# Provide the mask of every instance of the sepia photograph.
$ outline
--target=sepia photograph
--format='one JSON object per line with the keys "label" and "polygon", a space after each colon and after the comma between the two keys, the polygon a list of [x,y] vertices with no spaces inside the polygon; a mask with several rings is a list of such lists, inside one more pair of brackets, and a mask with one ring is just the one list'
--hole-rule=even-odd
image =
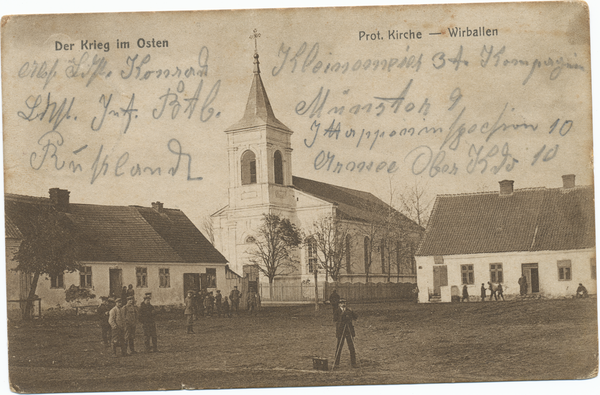
{"label": "sepia photograph", "polygon": [[220,4],[211,9],[188,3],[99,6],[0,6],[5,260],[2,310],[5,315],[4,383],[0,393],[150,393],[167,390],[224,390],[243,395],[252,391],[431,393],[595,393],[598,389],[598,333],[592,84],[596,7],[581,1],[467,2],[398,2],[392,3]]}

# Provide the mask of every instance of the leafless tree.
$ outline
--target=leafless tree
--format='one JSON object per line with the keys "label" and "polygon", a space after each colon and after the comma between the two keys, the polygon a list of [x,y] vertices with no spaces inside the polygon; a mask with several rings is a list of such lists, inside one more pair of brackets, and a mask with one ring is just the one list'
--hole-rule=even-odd
{"label": "leafless tree", "polygon": [[326,281],[331,277],[333,281],[338,281],[341,268],[343,267],[344,259],[347,253],[346,238],[349,233],[348,227],[339,220],[331,216],[327,216],[319,219],[313,223],[311,236],[314,241],[317,252],[317,255],[321,268],[325,269]]}
{"label": "leafless tree", "polygon": [[294,254],[294,250],[301,244],[301,234],[297,227],[287,219],[283,219],[274,214],[264,214],[260,227],[256,230],[255,235],[252,239],[252,246],[247,252],[250,260],[269,280],[271,299],[273,296],[273,281],[276,276],[281,275],[287,275],[296,270],[297,259]]}
{"label": "leafless tree", "polygon": [[427,190],[427,184],[424,185],[415,178],[415,181],[413,186],[406,189],[402,192],[394,192],[398,197],[398,206],[401,212],[420,226],[425,227],[428,221],[434,200]]}

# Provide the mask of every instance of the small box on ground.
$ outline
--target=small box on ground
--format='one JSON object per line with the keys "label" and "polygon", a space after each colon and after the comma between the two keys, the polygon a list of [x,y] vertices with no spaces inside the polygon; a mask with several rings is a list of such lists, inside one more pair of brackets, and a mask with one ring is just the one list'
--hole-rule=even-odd
{"label": "small box on ground", "polygon": [[313,358],[313,369],[318,370],[328,371],[328,359],[326,358],[320,358],[317,357]]}

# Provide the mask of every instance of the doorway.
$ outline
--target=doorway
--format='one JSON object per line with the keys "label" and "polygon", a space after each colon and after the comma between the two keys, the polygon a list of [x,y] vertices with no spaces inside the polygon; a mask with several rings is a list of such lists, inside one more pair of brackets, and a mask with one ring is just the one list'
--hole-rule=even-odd
{"label": "doorway", "polygon": [[109,284],[110,294],[116,297],[120,298],[122,290],[123,283],[122,278],[122,269],[109,269]]}
{"label": "doorway", "polygon": [[183,276],[183,287],[184,299],[187,295],[188,290],[200,290],[200,274],[198,273],[184,273]]}
{"label": "doorway", "polygon": [[435,296],[441,296],[440,287],[443,286],[447,286],[448,284],[447,265],[442,265],[438,266],[433,266],[433,276],[434,292],[433,290]]}
{"label": "doorway", "polygon": [[526,264],[522,264],[522,272],[525,277],[527,281],[527,294],[535,293],[539,293],[539,280],[538,263],[528,263]]}

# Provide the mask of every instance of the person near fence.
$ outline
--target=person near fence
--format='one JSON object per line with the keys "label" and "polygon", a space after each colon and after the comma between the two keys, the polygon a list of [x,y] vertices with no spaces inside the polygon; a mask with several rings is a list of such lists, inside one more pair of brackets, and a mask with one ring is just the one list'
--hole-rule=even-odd
{"label": "person near fence", "polygon": [[187,334],[191,334],[195,333],[193,329],[194,313],[194,305],[193,297],[194,291],[189,290],[186,297],[184,302],[185,304],[184,315],[186,319]]}
{"label": "person near fence", "polygon": [[335,313],[339,306],[340,297],[335,288],[329,297],[329,301],[332,307],[333,314],[334,316],[334,321],[335,319]]}
{"label": "person near fence", "polygon": [[110,310],[109,317],[109,323],[111,327],[112,346],[113,356],[116,357],[118,356],[116,350],[118,348],[120,348],[120,354],[123,356],[127,356],[126,349],[124,334],[125,332],[125,321],[122,302],[120,298],[115,299],[115,306]]}
{"label": "person near fence", "polygon": [[358,367],[356,363],[356,356],[354,344],[355,330],[354,331],[353,320],[357,319],[356,313],[346,306],[346,299],[339,299],[339,306],[335,313],[334,320],[336,324],[336,332],[337,342],[334,366],[339,365],[342,351],[344,344],[344,340],[347,343],[350,354],[351,363],[352,367]]}
{"label": "person near fence", "polygon": [[231,308],[232,314],[235,310],[236,315],[239,315],[239,304],[241,297],[241,292],[239,291],[237,286],[234,286],[234,288],[231,292],[229,297],[231,302]]}
{"label": "person near fence", "polygon": [[101,299],[101,303],[97,310],[97,315],[100,323],[102,338],[102,342],[105,347],[109,347],[111,339],[111,327],[109,321],[109,316],[111,308],[109,304],[109,298],[103,296],[99,299]]}
{"label": "person near fence", "polygon": [[221,317],[222,313],[222,295],[220,290],[218,290],[216,291],[215,300],[215,305],[216,315],[219,317]]}
{"label": "person near fence", "polygon": [[[151,293],[146,293],[143,300],[139,310],[139,320],[142,324],[143,331],[144,335],[145,352],[158,352],[157,343],[157,334],[155,320],[155,316],[154,307],[151,303]],[[152,347],[150,347],[150,340],[152,340]]]}
{"label": "person near fence", "polygon": [[127,298],[127,304],[123,308],[123,312],[125,320],[125,335],[126,349],[129,348],[130,354],[136,354],[135,347],[135,336],[137,319],[138,313],[137,308],[135,305],[135,299],[132,295]]}
{"label": "person near fence", "polygon": [[222,304],[223,312],[224,316],[231,318],[231,315],[229,301],[227,296],[225,296]]}

